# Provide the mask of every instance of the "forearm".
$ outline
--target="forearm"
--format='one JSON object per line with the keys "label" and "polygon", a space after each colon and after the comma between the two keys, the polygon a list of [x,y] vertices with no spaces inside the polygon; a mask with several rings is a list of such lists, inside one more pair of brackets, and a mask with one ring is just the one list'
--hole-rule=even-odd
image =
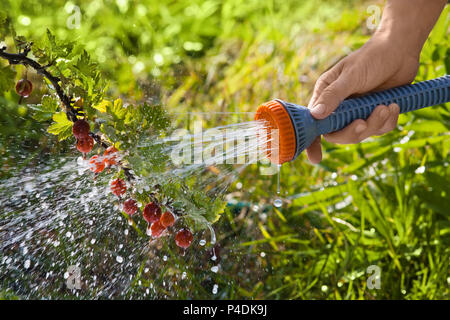
{"label": "forearm", "polygon": [[383,12],[380,26],[374,36],[376,38],[386,38],[392,43],[405,50],[410,54],[418,57],[423,46],[428,36],[440,15],[448,0],[388,0]]}

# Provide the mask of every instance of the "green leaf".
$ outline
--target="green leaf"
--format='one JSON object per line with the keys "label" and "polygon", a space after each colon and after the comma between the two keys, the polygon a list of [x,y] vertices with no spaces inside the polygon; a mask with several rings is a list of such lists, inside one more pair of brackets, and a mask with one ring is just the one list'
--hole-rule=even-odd
{"label": "green leaf", "polygon": [[16,35],[15,31],[12,24],[11,24],[10,20],[7,15],[4,11],[1,11],[0,14],[0,41],[2,41],[8,36],[10,36],[14,38]]}
{"label": "green leaf", "polygon": [[72,127],[73,123],[67,119],[66,113],[62,112],[58,112],[60,113],[55,113],[52,118],[55,122],[49,127],[47,131],[50,133],[58,136],[58,140],[61,141],[66,139],[71,136],[72,132]]}
{"label": "green leaf", "polygon": [[102,100],[100,103],[92,107],[97,110],[98,110],[103,113],[105,113],[107,110],[107,108],[112,106],[112,103],[110,101],[106,100]]}
{"label": "green leaf", "polygon": [[448,128],[446,127],[442,121],[432,120],[426,120],[422,121],[417,121],[405,127],[404,126],[404,130],[413,130],[417,132],[432,132],[436,134],[437,133],[443,133],[448,132]]}
{"label": "green leaf", "polygon": [[9,91],[13,88],[14,88],[14,82],[15,72],[11,67],[7,66],[0,68],[0,92],[4,92]]}
{"label": "green leaf", "polygon": [[42,103],[40,107],[34,108],[35,112],[32,117],[36,120],[39,121],[45,121],[50,120],[55,112],[57,111],[58,107],[58,103],[55,99],[54,97],[47,95],[42,98]]}
{"label": "green leaf", "polygon": [[108,112],[112,114],[116,119],[124,119],[125,116],[127,112],[127,109],[123,107],[123,104],[121,99],[116,99],[112,105],[107,106],[107,108]]}
{"label": "green leaf", "polygon": [[303,206],[313,204],[320,201],[324,201],[337,196],[343,196],[347,193],[348,189],[347,185],[339,185],[337,186],[329,187],[323,190],[319,190],[307,193],[293,200],[292,203],[295,206]]}

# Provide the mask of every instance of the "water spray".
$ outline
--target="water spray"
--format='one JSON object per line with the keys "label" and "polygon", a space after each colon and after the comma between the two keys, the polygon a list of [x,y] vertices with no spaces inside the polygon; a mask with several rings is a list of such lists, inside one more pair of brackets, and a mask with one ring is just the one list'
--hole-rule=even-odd
{"label": "water spray", "polygon": [[379,105],[388,105],[392,103],[398,104],[400,108],[400,114],[448,102],[450,101],[450,76],[446,75],[442,77],[409,85],[402,86],[360,97],[344,100],[332,114],[325,119],[317,120],[312,117],[310,110],[306,107],[276,99],[265,103],[259,106],[255,116],[255,120],[265,120],[269,129],[279,130],[279,146],[278,155],[274,156],[268,152],[269,159],[276,164],[282,164],[296,159],[302,151],[309,147],[316,137],[342,129],[357,119],[367,119],[375,108]]}

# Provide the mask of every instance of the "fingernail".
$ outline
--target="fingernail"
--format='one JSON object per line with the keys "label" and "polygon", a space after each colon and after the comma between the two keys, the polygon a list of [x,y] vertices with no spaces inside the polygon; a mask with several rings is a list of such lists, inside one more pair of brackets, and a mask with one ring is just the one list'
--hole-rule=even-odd
{"label": "fingernail", "polygon": [[366,129],[366,125],[364,124],[360,124],[356,126],[355,130],[356,134],[360,134],[361,133]]}
{"label": "fingernail", "polygon": [[389,113],[388,109],[387,108],[383,108],[380,112],[380,118],[382,119],[386,119],[388,117]]}
{"label": "fingernail", "polygon": [[317,105],[313,108],[311,112],[316,115],[320,116],[324,114],[325,114],[326,108],[324,104],[319,104]]}
{"label": "fingernail", "polygon": [[400,108],[399,107],[397,104],[391,104],[389,107],[393,110],[397,112],[397,110],[398,112]]}

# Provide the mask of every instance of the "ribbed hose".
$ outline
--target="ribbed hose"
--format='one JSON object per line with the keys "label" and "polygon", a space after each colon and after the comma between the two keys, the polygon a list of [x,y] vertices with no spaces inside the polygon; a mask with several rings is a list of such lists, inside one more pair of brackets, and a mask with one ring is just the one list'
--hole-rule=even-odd
{"label": "ribbed hose", "polygon": [[411,85],[407,85],[360,97],[344,100],[332,114],[325,119],[317,121],[319,134],[324,134],[336,131],[342,129],[356,119],[367,119],[377,105],[388,105],[395,102],[399,105],[401,113],[417,110],[426,107],[445,103],[450,101],[450,76],[448,75],[442,77],[418,83]]}

